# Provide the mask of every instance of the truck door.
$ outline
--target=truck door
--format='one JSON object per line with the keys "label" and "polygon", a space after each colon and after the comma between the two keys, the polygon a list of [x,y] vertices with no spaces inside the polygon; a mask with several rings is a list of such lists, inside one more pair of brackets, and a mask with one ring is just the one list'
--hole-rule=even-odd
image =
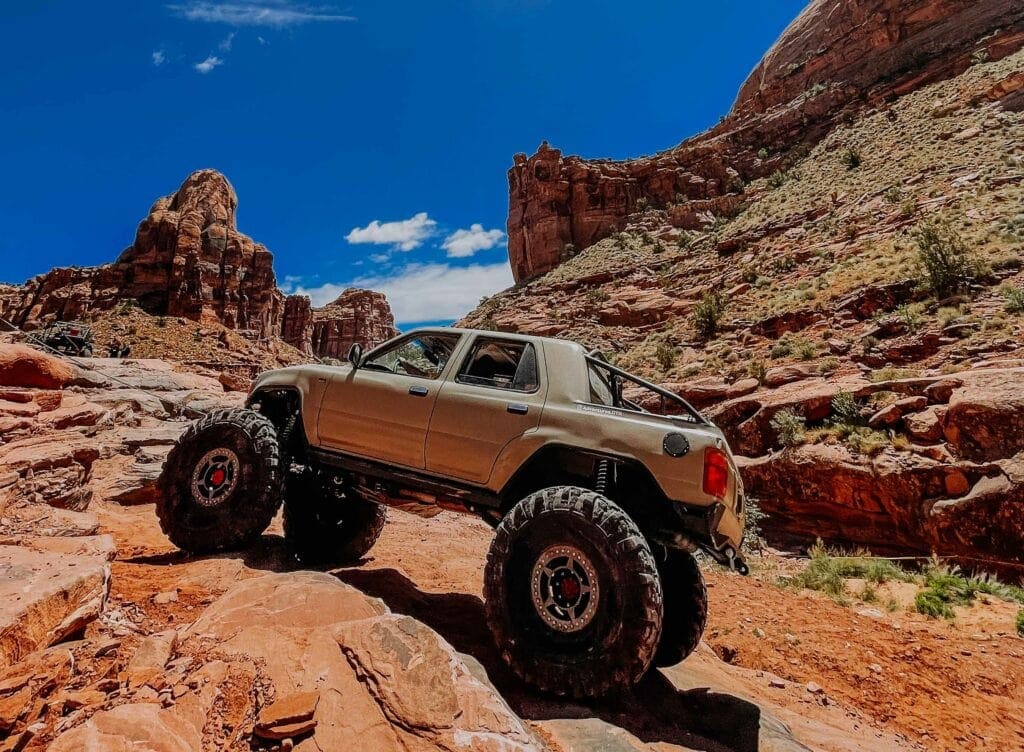
{"label": "truck door", "polygon": [[452,376],[446,379],[441,389],[429,427],[426,452],[426,470],[480,484],[486,484],[499,454],[508,443],[539,425],[546,392],[543,374],[542,352],[532,342],[478,334],[466,350],[466,355]]}
{"label": "truck door", "polygon": [[418,333],[402,339],[382,351],[374,352],[358,369],[337,372],[327,387],[318,419],[319,439],[326,448],[415,469],[424,469],[424,452],[427,430],[445,371],[459,340],[459,335],[446,333]]}

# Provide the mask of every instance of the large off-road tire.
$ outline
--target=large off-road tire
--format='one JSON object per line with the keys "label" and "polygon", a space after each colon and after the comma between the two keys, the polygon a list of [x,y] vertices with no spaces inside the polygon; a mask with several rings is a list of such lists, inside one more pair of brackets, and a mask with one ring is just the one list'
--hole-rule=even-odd
{"label": "large off-road tire", "polygon": [[304,564],[324,568],[329,568],[357,562],[371,549],[380,535],[386,521],[386,507],[345,492],[318,470],[307,467],[301,471],[290,474],[286,484],[283,522],[286,542],[294,556]]}
{"label": "large off-road tire", "polygon": [[190,425],[169,454],[158,483],[162,492],[157,503],[157,513],[162,531],[179,548],[194,554],[241,547],[262,534],[275,516],[283,494],[283,472],[279,460],[279,444],[274,426],[266,417],[243,407],[212,412]]}
{"label": "large off-road tire", "polygon": [[656,563],[648,543],[630,517],[614,503],[596,492],[576,487],[553,487],[534,493],[516,504],[500,524],[487,557],[484,587],[486,619],[505,662],[524,680],[542,690],[581,698],[597,696],[633,686],[649,669],[661,634],[663,610],[662,591]]}
{"label": "large off-road tire", "polygon": [[654,660],[654,666],[663,667],[678,664],[691,654],[698,646],[706,625],[708,609],[707,590],[700,568],[694,556],[686,551],[668,549],[659,551],[658,567],[664,595],[664,616],[661,638]]}

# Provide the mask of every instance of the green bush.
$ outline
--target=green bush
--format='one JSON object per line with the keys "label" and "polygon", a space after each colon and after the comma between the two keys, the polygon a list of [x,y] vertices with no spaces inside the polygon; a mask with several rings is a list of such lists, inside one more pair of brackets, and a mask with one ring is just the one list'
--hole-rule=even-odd
{"label": "green bush", "polygon": [[918,247],[917,255],[928,287],[938,298],[942,299],[966,290],[976,275],[977,263],[962,237],[950,224],[942,222],[927,222],[919,225],[914,237]]}
{"label": "green bush", "polygon": [[1024,609],[1021,609],[1018,613],[1016,617],[1016,629],[1019,636],[1024,637]]}
{"label": "green bush", "polygon": [[899,321],[911,332],[917,332],[921,327],[923,323],[923,317],[922,315],[923,307],[918,304],[903,304],[896,309],[894,313]]}
{"label": "green bush", "polygon": [[770,422],[772,429],[776,432],[779,442],[785,447],[793,447],[802,444],[805,436],[806,419],[787,408],[775,413]]}
{"label": "green bush", "polygon": [[842,154],[842,163],[850,170],[858,168],[862,162],[862,158],[860,152],[854,148],[849,148]]}
{"label": "green bush", "polygon": [[917,593],[915,597],[915,608],[919,613],[936,618],[944,618],[952,620],[955,615],[950,605],[937,594],[929,590],[924,590]]}
{"label": "green bush", "polygon": [[674,367],[678,354],[678,350],[665,342],[659,342],[656,347],[655,353],[655,357],[658,363],[664,371],[669,371]]}
{"label": "green bush", "polygon": [[784,172],[776,169],[767,179],[768,186],[772,188],[779,188],[788,181],[788,175]]}
{"label": "green bush", "polygon": [[695,307],[693,311],[693,325],[698,337],[705,340],[712,338],[718,331],[720,321],[725,311],[725,299],[719,291],[713,291],[705,294],[703,298]]}
{"label": "green bush", "polygon": [[1008,286],[1002,290],[1005,300],[1004,308],[1006,312],[1013,314],[1024,314],[1024,288]]}
{"label": "green bush", "polygon": [[861,416],[861,409],[854,396],[851,392],[841,391],[834,395],[832,399],[831,406],[833,418],[832,422],[837,425],[857,426],[863,424],[863,420]]}

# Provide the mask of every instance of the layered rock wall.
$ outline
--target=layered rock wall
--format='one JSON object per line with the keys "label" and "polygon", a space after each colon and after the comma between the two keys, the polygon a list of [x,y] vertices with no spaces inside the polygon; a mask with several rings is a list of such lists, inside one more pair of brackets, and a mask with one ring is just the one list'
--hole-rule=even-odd
{"label": "layered rock wall", "polygon": [[313,311],[312,332],[312,350],[318,357],[345,359],[352,344],[358,343],[365,348],[373,347],[397,334],[392,313],[385,296],[381,293],[355,288],[348,288],[336,300],[323,308]]}
{"label": "layered rock wall", "polygon": [[1019,49],[1024,39],[1024,4],[1003,0],[863,0],[856,2],[814,0],[780,37],[741,88],[732,112],[716,127],[653,157],[627,161],[589,160],[563,154],[544,143],[533,157],[518,153],[509,172],[508,249],[514,277],[518,282],[546,273],[572,253],[624,229],[629,215],[651,208],[667,209],[670,223],[691,230],[738,204],[745,182],[785,168],[792,160],[791,150],[798,145],[813,146],[849,111],[907,93],[925,84],[957,74],[976,61],[1001,58]]}

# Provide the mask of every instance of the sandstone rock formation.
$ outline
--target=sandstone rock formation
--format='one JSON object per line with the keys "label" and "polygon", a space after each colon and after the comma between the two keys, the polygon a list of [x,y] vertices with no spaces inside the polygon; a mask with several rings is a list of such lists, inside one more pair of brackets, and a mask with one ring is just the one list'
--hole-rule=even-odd
{"label": "sandstone rock formation", "polygon": [[208,316],[233,329],[252,330],[264,337],[274,335],[280,328],[284,297],[277,289],[270,251],[238,231],[236,222],[237,194],[224,176],[213,170],[199,170],[188,177],[175,193],[157,200],[138,227],[133,244],[111,265],[85,269],[71,268],[55,269],[28,282],[6,317],[19,325],[51,319],[77,319],[96,311],[110,309],[122,301],[134,300],[145,310],[156,315],[183,316],[197,320]]}
{"label": "sandstone rock formation", "polygon": [[509,173],[508,250],[514,276],[518,282],[545,273],[576,252],[625,228],[630,216],[650,208],[664,209],[675,227],[690,229],[711,225],[715,218],[729,213],[741,200],[745,183],[788,166],[788,152],[799,144],[803,150],[818,142],[840,120],[870,104],[892,98],[963,71],[976,59],[996,60],[1018,50],[1024,38],[1024,8],[1014,2],[959,0],[872,0],[856,3],[813,0],[770,50],[742,86],[732,112],[716,127],[652,157],[626,161],[590,160],[563,154],[544,143],[532,157],[517,153]]}
{"label": "sandstone rock formation", "polygon": [[311,343],[314,354],[320,357],[339,359],[345,358],[352,344],[358,343],[366,349],[393,337],[398,333],[388,302],[382,293],[349,287],[336,300],[324,307],[313,311]]}
{"label": "sandstone rock formation", "polygon": [[[339,348],[357,340],[365,345],[379,343],[395,333],[390,308],[383,294],[350,290],[315,319],[307,296],[286,296],[278,289],[271,252],[238,230],[236,219],[238,200],[234,189],[225,176],[214,170],[200,170],[191,174],[173,194],[158,199],[139,225],[132,245],[125,249],[114,263],[94,268],[58,268],[34,278],[21,287],[0,286],[0,317],[28,330],[53,320],[86,319],[124,305],[138,305],[150,315],[216,323],[261,342],[277,337],[307,355],[338,357]],[[320,347],[311,345],[314,335]]]}

